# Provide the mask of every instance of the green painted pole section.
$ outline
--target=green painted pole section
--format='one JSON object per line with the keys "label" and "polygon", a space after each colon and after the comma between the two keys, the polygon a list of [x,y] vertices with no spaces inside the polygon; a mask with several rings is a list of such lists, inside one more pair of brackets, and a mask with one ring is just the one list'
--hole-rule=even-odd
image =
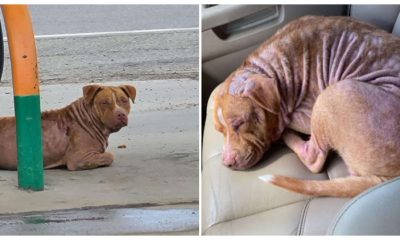
{"label": "green painted pole section", "polygon": [[19,187],[23,189],[30,189],[36,191],[43,190],[44,186],[43,161],[42,132],[41,114],[40,105],[40,95],[32,95],[30,96],[15,96],[14,101],[16,121],[17,140],[18,158],[18,177]]}

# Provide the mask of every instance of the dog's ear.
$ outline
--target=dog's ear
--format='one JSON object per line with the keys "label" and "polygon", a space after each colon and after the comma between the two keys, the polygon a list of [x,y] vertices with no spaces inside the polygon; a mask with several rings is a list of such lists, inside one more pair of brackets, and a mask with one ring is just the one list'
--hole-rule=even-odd
{"label": "dog's ear", "polygon": [[123,85],[119,86],[131,100],[134,103],[136,96],[136,91],[135,87],[128,85]]}
{"label": "dog's ear", "polygon": [[280,97],[277,85],[275,80],[267,77],[261,74],[255,73],[247,73],[233,76],[230,83],[229,90],[230,94],[236,96],[247,97],[251,99],[260,106],[264,109],[274,114],[279,114],[280,110]]}
{"label": "dog's ear", "polygon": [[102,86],[95,84],[91,85],[88,85],[83,87],[83,96],[86,103],[90,104],[93,100],[96,95],[102,88]]}

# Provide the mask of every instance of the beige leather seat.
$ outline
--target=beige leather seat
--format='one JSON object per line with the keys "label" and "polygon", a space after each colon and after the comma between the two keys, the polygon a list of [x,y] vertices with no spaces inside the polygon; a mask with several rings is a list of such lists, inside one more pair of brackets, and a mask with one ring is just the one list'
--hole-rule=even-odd
{"label": "beige leather seat", "polygon": [[[276,144],[263,158],[261,162],[252,169],[247,171],[233,171],[222,165],[221,154],[224,136],[215,130],[212,117],[213,97],[216,91],[215,89],[208,101],[206,121],[204,128],[202,162],[202,233],[208,235],[316,235],[352,233],[346,226],[357,225],[357,221],[362,223],[364,219],[354,218],[354,216],[360,216],[362,211],[370,211],[369,217],[373,216],[373,210],[380,206],[387,210],[392,206],[399,207],[397,203],[400,198],[400,178],[393,181],[398,185],[392,184],[392,188],[387,187],[383,190],[378,185],[377,190],[373,189],[353,200],[337,198],[311,198],[282,189],[260,181],[257,176],[271,173],[307,179],[329,179],[349,175],[341,158],[333,156],[329,159],[325,168],[320,174],[312,174],[302,164],[293,152],[282,144]],[[394,229],[399,226],[400,216],[395,221],[391,216],[392,222],[382,221],[377,220],[372,223],[380,234],[385,234],[384,225],[390,226]],[[388,16],[393,23],[384,22],[386,27],[391,26],[393,33],[400,32],[400,21],[399,8],[396,12],[391,11],[396,17]],[[378,203],[375,191],[393,191],[391,197],[383,206]],[[351,12],[358,18],[362,18],[363,12],[367,6],[353,6]],[[374,199],[369,208],[366,202],[359,199]],[[370,15],[366,14],[366,21],[373,22]],[[362,229],[356,234],[363,234]],[[391,235],[395,231],[388,231]],[[367,223],[361,226],[369,226]],[[368,234],[374,234],[370,230]],[[352,214],[355,211],[358,215]],[[348,217],[339,217],[351,215]]]}

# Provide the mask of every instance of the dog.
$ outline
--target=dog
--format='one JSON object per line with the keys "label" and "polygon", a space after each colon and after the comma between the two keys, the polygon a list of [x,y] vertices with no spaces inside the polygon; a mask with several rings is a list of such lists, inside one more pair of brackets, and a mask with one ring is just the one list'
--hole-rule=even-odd
{"label": "dog", "polygon": [[[350,177],[321,181],[311,181],[276,175],[259,176],[262,180],[298,193],[317,196],[352,197],[369,188],[389,179],[400,176],[400,39],[371,25],[357,21],[349,17],[329,17],[307,16],[293,21],[285,26],[250,55],[238,69],[228,76],[215,96],[214,111],[215,128],[223,134],[225,139],[222,155],[223,164],[235,170],[243,170],[254,166],[269,148],[271,144],[281,138],[292,149],[307,168],[314,173],[321,172],[330,149],[336,151],[343,159],[350,173]],[[298,133],[311,135],[305,142]]]}
{"label": "dog", "polygon": [[[64,108],[42,112],[43,148],[44,168],[48,169],[63,166],[72,171],[79,170],[91,169],[103,166],[110,166],[114,159],[113,154],[105,151],[108,145],[108,138],[111,133],[117,132],[123,127],[128,125],[128,115],[130,111],[130,100],[134,103],[136,96],[136,91],[135,87],[128,85],[123,85],[115,87],[96,85],[83,86],[83,96]],[[0,141],[0,169],[17,170],[16,126],[15,117],[0,117],[0,139],[8,139],[5,141]]]}

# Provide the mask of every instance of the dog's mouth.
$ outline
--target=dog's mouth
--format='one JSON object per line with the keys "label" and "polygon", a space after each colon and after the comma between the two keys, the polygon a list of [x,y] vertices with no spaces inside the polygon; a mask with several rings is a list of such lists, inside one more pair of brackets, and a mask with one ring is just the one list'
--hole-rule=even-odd
{"label": "dog's mouth", "polygon": [[240,157],[232,164],[227,167],[231,168],[233,170],[245,170],[249,169],[255,165],[259,162],[261,158],[257,152],[255,151],[248,151],[247,153]]}
{"label": "dog's mouth", "polygon": [[263,148],[252,147],[248,148],[245,152],[243,152],[237,156],[235,162],[228,166],[230,168],[233,170],[246,170],[251,168],[257,164],[262,158],[262,157],[265,152],[265,151],[269,149],[269,144],[265,144]]}
{"label": "dog's mouth", "polygon": [[251,168],[258,163],[260,159],[253,157],[252,158],[244,160],[243,162],[240,162],[236,164],[231,167],[234,170],[246,170]]}
{"label": "dog's mouth", "polygon": [[121,121],[119,122],[113,126],[109,128],[111,132],[117,132],[122,128],[126,126],[127,126],[128,122],[126,121]]}

